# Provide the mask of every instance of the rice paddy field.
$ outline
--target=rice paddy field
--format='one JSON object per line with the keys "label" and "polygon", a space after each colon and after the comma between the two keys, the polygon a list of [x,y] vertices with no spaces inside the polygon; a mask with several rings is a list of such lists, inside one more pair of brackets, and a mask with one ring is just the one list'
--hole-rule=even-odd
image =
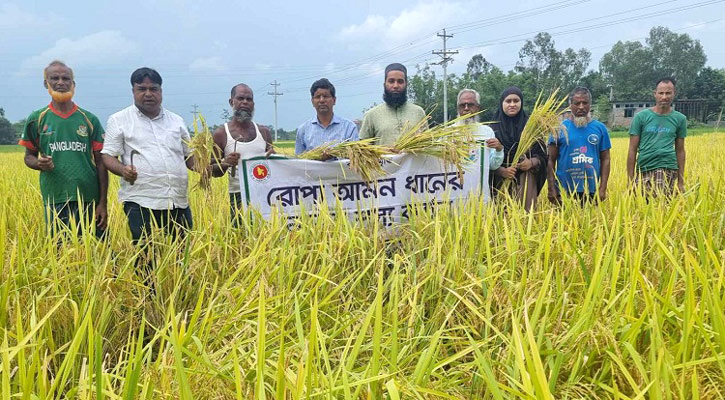
{"label": "rice paddy field", "polygon": [[126,219],[115,197],[119,179],[113,176],[110,200],[110,235],[107,242],[67,234],[60,244],[45,235],[37,172],[24,167],[21,152],[1,152],[0,194],[0,399],[628,399],[725,399],[725,222],[725,133],[708,133],[687,138],[686,194],[648,200],[629,191],[625,171],[627,138],[613,138],[612,169],[608,201],[583,208],[568,200],[557,210],[547,203],[544,189],[535,213],[527,213],[513,204],[486,205],[472,200],[462,210],[441,208],[432,214],[420,213],[391,233],[325,215],[290,232],[281,218],[266,222],[248,220],[236,230],[229,225],[226,179],[214,179],[211,192],[196,190],[190,195],[195,226],[185,242],[176,243],[155,236],[154,295],[134,268],[139,251],[131,245]]}

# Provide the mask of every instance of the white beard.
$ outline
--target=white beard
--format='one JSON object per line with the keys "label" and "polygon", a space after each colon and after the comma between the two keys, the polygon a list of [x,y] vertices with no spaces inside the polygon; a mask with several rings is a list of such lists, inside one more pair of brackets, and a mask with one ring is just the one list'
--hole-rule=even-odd
{"label": "white beard", "polygon": [[574,124],[577,128],[581,128],[585,127],[591,122],[591,118],[588,116],[578,117],[574,116],[573,115],[572,120]]}
{"label": "white beard", "polygon": [[460,121],[455,125],[474,125],[479,123],[480,121],[480,114],[479,116],[478,114]]}

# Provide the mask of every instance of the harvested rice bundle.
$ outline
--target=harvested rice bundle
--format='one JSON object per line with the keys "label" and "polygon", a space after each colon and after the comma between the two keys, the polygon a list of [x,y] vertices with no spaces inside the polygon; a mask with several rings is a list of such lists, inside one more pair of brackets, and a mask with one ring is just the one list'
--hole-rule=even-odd
{"label": "harvested rice bundle", "polygon": [[374,144],[374,138],[339,143],[331,142],[301,154],[299,158],[315,160],[324,160],[332,157],[349,160],[349,168],[356,173],[366,182],[372,182],[378,177],[385,174],[385,172],[381,165],[380,160],[384,154],[389,153],[389,149],[385,147]]}
{"label": "harvested rice bundle", "polygon": [[[527,122],[521,134],[517,150],[514,156],[513,160],[520,160],[535,143],[539,142],[546,143],[550,134],[558,138],[561,127],[561,121],[560,117],[564,109],[563,107],[567,99],[567,96],[556,98],[560,90],[556,89],[551,94],[543,103],[541,101],[542,97],[542,93],[540,93]],[[565,136],[568,134],[564,131]]]}
{"label": "harvested rice bundle", "polygon": [[464,164],[470,162],[470,152],[476,145],[473,135],[473,129],[476,125],[455,125],[460,121],[469,117],[469,114],[452,120],[445,124],[439,125],[432,128],[420,131],[420,124],[401,135],[390,151],[394,153],[401,153],[422,154],[437,157],[445,163],[456,167],[458,174],[462,177]]}
{"label": "harvested rice bundle", "polygon": [[332,148],[339,144],[338,142],[328,142],[321,145],[305,152],[299,155],[298,158],[302,159],[323,161],[333,157],[330,152]]}
{"label": "harvested rice bundle", "polygon": [[194,162],[193,170],[200,174],[200,179],[197,186],[205,190],[209,190],[211,186],[211,171],[209,167],[212,161],[214,144],[213,138],[204,117],[198,113],[198,117],[193,120],[193,129],[194,133],[191,139],[188,143]]}

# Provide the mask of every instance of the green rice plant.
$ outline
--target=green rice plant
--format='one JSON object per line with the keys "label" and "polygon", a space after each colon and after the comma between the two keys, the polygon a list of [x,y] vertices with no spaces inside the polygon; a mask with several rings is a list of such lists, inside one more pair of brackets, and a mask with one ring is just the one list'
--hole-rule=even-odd
{"label": "green rice plant", "polygon": [[115,196],[119,179],[111,179],[109,238],[98,242],[92,235],[47,237],[36,173],[23,166],[21,153],[0,154],[6,169],[0,176],[0,256],[0,397],[11,399],[262,399],[436,399],[725,398],[725,166],[707,151],[725,146],[724,133],[688,137],[687,192],[671,198],[647,198],[629,190],[625,170],[627,138],[613,139],[610,199],[584,207],[567,196],[559,208],[541,203],[534,213],[477,199],[435,208],[413,205],[410,220],[387,232],[375,220],[363,225],[323,208],[317,218],[304,216],[296,230],[286,229],[286,219],[278,215],[266,221],[250,213],[238,228],[230,227],[225,180],[213,180],[209,192],[193,191],[190,197],[196,227],[180,242],[152,233],[155,294],[150,293],[135,263],[141,252],[131,245],[124,213]]}

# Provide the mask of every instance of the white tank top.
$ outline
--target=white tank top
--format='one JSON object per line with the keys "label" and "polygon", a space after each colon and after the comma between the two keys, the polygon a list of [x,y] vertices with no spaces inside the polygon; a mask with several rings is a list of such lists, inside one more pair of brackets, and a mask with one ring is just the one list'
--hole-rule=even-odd
{"label": "white tank top", "polygon": [[242,160],[265,155],[267,143],[262,136],[258,128],[257,124],[253,122],[255,128],[256,134],[254,139],[248,142],[236,141],[231,135],[227,123],[224,124],[227,139],[224,151],[224,156],[234,152],[240,153],[240,158],[236,173],[234,177],[231,176],[231,167],[227,173],[229,177],[229,193],[238,193],[241,191],[239,182],[241,171]]}

